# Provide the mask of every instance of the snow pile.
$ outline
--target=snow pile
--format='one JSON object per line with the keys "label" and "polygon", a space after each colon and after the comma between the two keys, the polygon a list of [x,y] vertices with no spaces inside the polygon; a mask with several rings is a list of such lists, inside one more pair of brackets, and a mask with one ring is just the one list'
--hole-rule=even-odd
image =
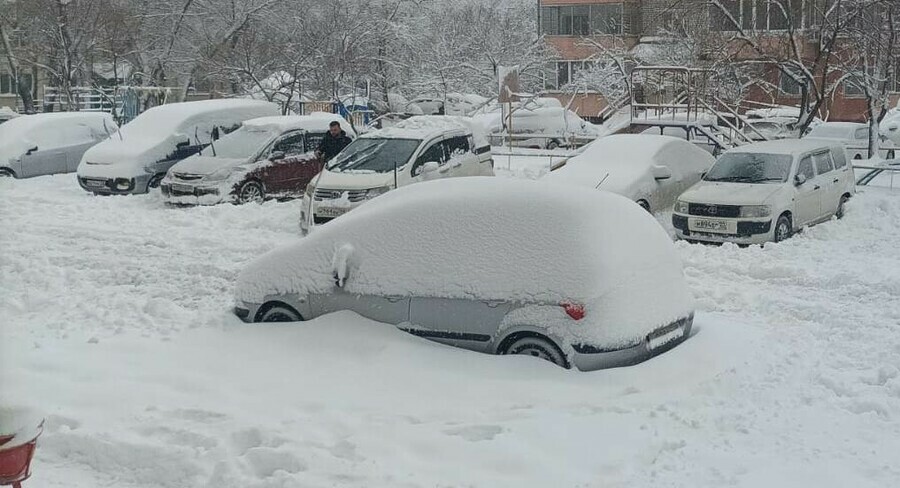
{"label": "snow pile", "polygon": [[[78,172],[88,176],[111,177],[123,175],[120,168],[125,167],[139,169],[148,164],[162,160],[175,152],[177,143],[186,142],[190,145],[209,144],[213,127],[229,129],[249,119],[280,114],[277,104],[245,99],[221,99],[167,104],[151,108],[120,129],[117,134],[86,151]],[[102,166],[113,166],[106,170]]]}
{"label": "snow pile", "polygon": [[[336,250],[348,245],[353,247],[352,265],[346,290],[355,294],[389,296],[422,296],[486,300],[500,300],[554,306],[555,317],[564,337],[576,337],[592,344],[616,347],[633,344],[652,330],[692,314],[693,306],[682,281],[680,262],[668,238],[651,216],[629,201],[609,193],[493,178],[457,178],[411,185],[382,196],[322,228],[299,243],[278,250],[248,265],[239,280],[235,298],[248,303],[262,303],[266,295],[288,293],[329,293],[333,288],[333,261]],[[566,300],[587,304],[587,318],[574,326],[556,305]]]}

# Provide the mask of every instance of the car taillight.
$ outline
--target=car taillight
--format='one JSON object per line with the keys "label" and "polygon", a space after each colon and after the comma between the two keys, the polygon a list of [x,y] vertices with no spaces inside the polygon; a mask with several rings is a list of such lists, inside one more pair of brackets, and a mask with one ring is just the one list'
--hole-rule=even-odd
{"label": "car taillight", "polygon": [[582,319],[586,314],[585,309],[583,305],[571,302],[562,302],[559,306],[563,307],[567,315],[573,319],[577,321]]}

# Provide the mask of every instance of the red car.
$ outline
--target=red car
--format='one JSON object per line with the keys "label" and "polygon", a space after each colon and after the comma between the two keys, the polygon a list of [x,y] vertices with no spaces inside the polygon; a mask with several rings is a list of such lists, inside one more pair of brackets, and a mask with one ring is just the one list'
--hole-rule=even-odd
{"label": "red car", "polygon": [[159,186],[167,202],[180,205],[212,205],[224,202],[239,203],[260,202],[268,198],[286,199],[302,197],[307,185],[322,169],[324,163],[314,153],[332,121],[339,121],[350,138],[356,137],[352,127],[336,114],[315,113],[307,116],[266,117],[248,120],[237,130],[204,149],[202,153],[188,158],[172,166]]}

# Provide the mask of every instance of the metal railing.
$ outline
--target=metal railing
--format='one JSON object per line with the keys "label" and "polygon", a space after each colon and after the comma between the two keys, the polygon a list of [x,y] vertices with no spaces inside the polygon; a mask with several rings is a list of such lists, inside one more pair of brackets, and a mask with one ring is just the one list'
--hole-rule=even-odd
{"label": "metal railing", "polygon": [[[861,165],[853,164],[854,169],[870,170],[866,174],[857,179],[856,185],[860,186],[867,186],[886,171],[890,174],[890,178],[888,180],[888,188],[894,189],[895,173],[900,172],[900,161],[893,162],[875,165]],[[896,178],[898,187],[900,187],[900,174]]]}

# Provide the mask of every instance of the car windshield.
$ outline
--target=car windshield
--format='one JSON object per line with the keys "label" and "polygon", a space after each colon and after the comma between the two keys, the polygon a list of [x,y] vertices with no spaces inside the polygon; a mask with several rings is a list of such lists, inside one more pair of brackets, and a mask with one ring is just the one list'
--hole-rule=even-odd
{"label": "car windshield", "polygon": [[244,159],[252,157],[261,150],[263,146],[269,142],[276,134],[273,130],[256,127],[244,126],[214,142],[213,146],[207,146],[202,152],[202,156],[239,159]]}
{"label": "car windshield", "polygon": [[347,146],[333,161],[328,167],[329,171],[344,172],[373,172],[382,173],[392,171],[405,165],[422,140],[414,139],[383,138],[359,138]]}
{"label": "car windshield", "polygon": [[766,183],[783,182],[787,181],[792,163],[792,156],[780,154],[734,152],[723,154],[708,172],[704,180],[715,182]]}

